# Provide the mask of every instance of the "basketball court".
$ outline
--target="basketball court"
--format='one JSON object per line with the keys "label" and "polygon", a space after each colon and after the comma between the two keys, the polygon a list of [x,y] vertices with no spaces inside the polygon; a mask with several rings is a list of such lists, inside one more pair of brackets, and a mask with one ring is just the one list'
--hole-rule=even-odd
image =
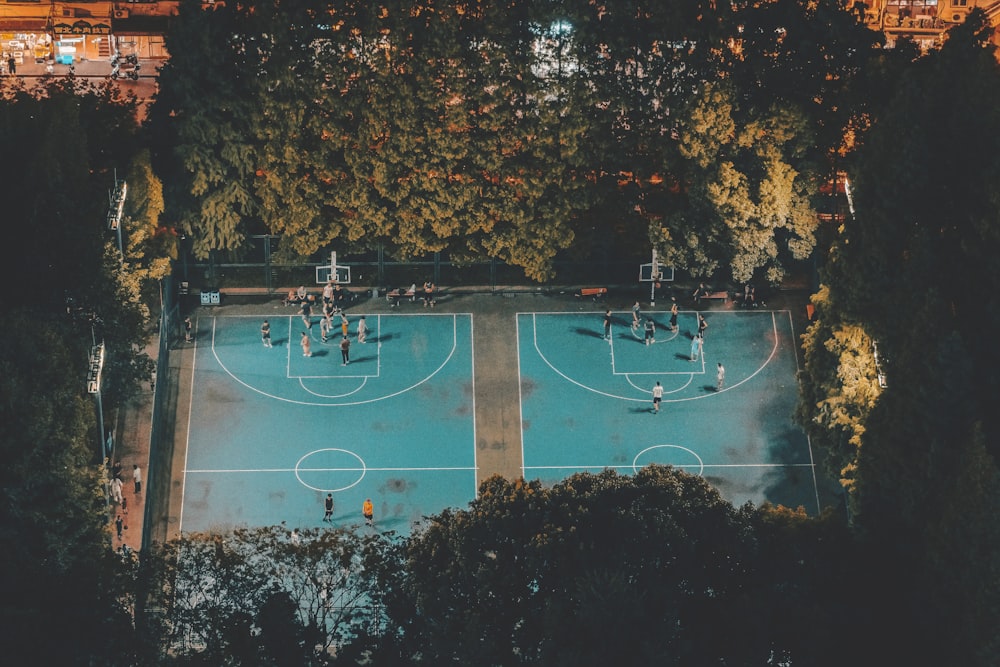
{"label": "basketball court", "polygon": [[[316,323],[308,330],[297,315],[271,317],[272,348],[262,345],[259,316],[199,316],[196,322],[192,388],[180,525],[181,531],[217,531],[244,525],[315,526],[323,517],[323,500],[328,492],[335,497],[334,524],[356,523],[365,498],[373,499],[379,528],[406,533],[425,516],[453,506],[464,506],[476,492],[474,397],[472,371],[471,316],[451,314],[371,314],[366,318],[370,330],[365,344],[352,341],[349,365],[342,364],[338,335],[323,343]],[[312,340],[312,356],[304,357],[298,342],[304,330]],[[361,313],[351,314],[352,332]]]}
{"label": "basketball court", "polygon": [[[808,439],[792,420],[798,392],[795,321],[788,309],[701,308],[680,311],[677,331],[670,331],[669,312],[651,305],[663,276],[654,259],[639,270],[651,293],[642,316],[656,322],[655,338],[648,345],[623,302],[612,314],[611,340],[603,338],[604,305],[568,296],[529,295],[519,300],[457,290],[431,309],[407,300],[393,307],[383,299],[363,298],[349,307],[350,363],[341,361],[340,330],[323,342],[317,316],[307,328],[297,310],[271,301],[260,305],[204,307],[195,312],[194,341],[185,347],[187,403],[178,413],[175,439],[183,440],[174,461],[175,529],[180,532],[221,531],[243,526],[322,526],[325,496],[334,495],[333,526],[362,526],[361,504],[370,497],[375,507],[375,530],[409,534],[431,516],[449,508],[465,508],[475,497],[479,483],[492,474],[555,482],[577,472],[614,469],[627,475],[649,464],[666,464],[706,478],[729,502],[800,506],[813,515],[834,501],[831,483],[818,479]],[[317,285],[332,278],[350,284],[350,269],[338,266],[334,255],[329,265],[317,268]],[[691,351],[699,311],[709,322],[699,356],[692,360]],[[658,381],[664,389],[660,412],[653,412],[652,389]],[[357,342],[357,322],[363,314],[369,330],[366,343]],[[272,347],[262,344],[260,326],[269,319]],[[304,332],[311,342],[311,356],[304,356],[299,343]],[[725,367],[725,383],[717,381],[718,363]]]}
{"label": "basketball court", "polygon": [[[598,472],[608,467],[629,474],[650,463],[670,465],[704,477],[736,506],[748,501],[803,507],[815,514],[821,507],[809,441],[792,420],[797,398],[794,334],[789,311],[721,310],[703,313],[709,324],[699,356],[692,360],[691,350],[699,313],[681,310],[676,333],[669,330],[669,312],[646,312],[657,323],[654,342],[645,345],[643,330],[631,328],[631,312],[614,312],[611,340],[604,340],[602,313],[518,313],[518,327],[524,476],[552,483],[579,471]],[[652,390],[657,381],[665,388],[659,411],[653,411]],[[718,363],[724,364],[724,384],[718,386]]]}

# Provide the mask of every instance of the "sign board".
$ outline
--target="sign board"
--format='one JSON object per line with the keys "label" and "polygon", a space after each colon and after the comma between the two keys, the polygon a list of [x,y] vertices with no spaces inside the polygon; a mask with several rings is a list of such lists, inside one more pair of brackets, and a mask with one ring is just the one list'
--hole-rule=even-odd
{"label": "sign board", "polygon": [[101,380],[101,374],[103,369],[105,348],[103,343],[93,347],[90,355],[88,372],[87,377],[87,391],[91,394],[96,394],[100,392]]}

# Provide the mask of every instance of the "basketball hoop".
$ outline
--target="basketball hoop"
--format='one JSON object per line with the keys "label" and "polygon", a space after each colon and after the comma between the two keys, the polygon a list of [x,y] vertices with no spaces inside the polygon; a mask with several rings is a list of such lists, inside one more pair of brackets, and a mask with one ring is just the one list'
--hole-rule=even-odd
{"label": "basketball hoop", "polygon": [[669,282],[673,280],[673,269],[664,270],[659,264],[657,256],[657,251],[653,249],[651,262],[640,264],[639,271],[639,282],[650,282],[650,305],[655,307],[655,290],[661,288],[661,283],[665,281]]}

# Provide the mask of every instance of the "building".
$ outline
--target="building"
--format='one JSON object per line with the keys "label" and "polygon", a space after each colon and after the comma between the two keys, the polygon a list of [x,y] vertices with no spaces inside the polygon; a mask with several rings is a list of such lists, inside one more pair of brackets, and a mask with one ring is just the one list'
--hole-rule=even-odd
{"label": "building", "polygon": [[855,4],[864,10],[865,22],[873,29],[880,30],[885,34],[888,46],[893,46],[897,40],[906,37],[910,38],[922,49],[927,49],[939,44],[948,28],[964,21],[969,12],[978,7],[984,10],[994,27],[1000,27],[1000,0],[870,0]]}
{"label": "building", "polygon": [[[124,55],[134,54],[143,59],[167,59],[164,40],[171,18],[177,14],[179,0],[95,1],[78,0],[74,2],[37,0],[25,2],[0,0],[0,47],[6,55],[21,63],[30,58],[40,62],[55,60],[65,64],[82,60],[109,60],[116,50]],[[1000,0],[860,0],[854,4],[870,28],[883,31],[890,46],[902,37],[909,37],[925,50],[939,43],[949,26],[962,22],[972,9],[980,7],[986,11],[993,25],[1000,28]],[[215,0],[202,0],[205,6],[213,5]]]}
{"label": "building", "polygon": [[30,59],[41,62],[54,60],[66,64],[83,60],[109,60],[116,51],[125,55],[134,54],[143,59],[166,59],[164,40],[171,18],[177,14],[179,2],[175,0],[151,1],[85,1],[67,2],[57,1],[13,2],[0,0],[0,46],[7,57],[13,57],[18,64]]}

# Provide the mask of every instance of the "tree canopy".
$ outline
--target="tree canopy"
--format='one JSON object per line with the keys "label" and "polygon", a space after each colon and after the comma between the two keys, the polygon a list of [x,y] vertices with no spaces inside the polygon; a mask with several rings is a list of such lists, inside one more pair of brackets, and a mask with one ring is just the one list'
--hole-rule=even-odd
{"label": "tree canopy", "polygon": [[[102,406],[109,417],[149,372],[149,360],[140,350],[149,335],[149,308],[141,292],[166,269],[155,247],[146,247],[140,227],[151,230],[158,224],[158,179],[149,172],[144,179],[133,173],[143,204],[127,208],[123,223],[124,255],[108,225],[109,194],[117,177],[124,178],[140,146],[134,98],[123,98],[113,85],[91,86],[72,78],[44,80],[31,90],[7,77],[0,91],[0,142],[5,152],[0,181],[9,251],[0,265],[6,288],[1,311],[7,329],[0,355],[0,455],[4,460],[0,515],[0,551],[3,555],[0,625],[5,653],[48,664],[134,664],[136,647],[131,615],[131,570],[110,548],[107,497],[97,412]],[[100,405],[86,390],[88,358],[94,342],[106,343]],[[148,270],[133,270],[133,264],[143,263]]]}
{"label": "tree canopy", "polygon": [[[666,262],[697,275],[720,273],[742,282],[758,271],[777,282],[788,260],[807,258],[815,244],[812,196],[829,170],[827,153],[838,147],[843,126],[852,120],[845,90],[876,42],[855,15],[833,1],[766,19],[755,9],[701,2],[684,10],[586,2],[387,2],[221,3],[206,13],[199,1],[184,1],[167,43],[173,55],[160,74],[160,93],[151,112],[173,188],[168,215],[193,240],[195,254],[203,259],[215,251],[239,252],[251,231],[281,234],[286,257],[308,257],[335,244],[341,253],[383,246],[402,259],[445,251],[456,261],[495,258],[520,267],[531,280],[551,280],[559,253],[588,254],[607,242],[606,227],[660,250]],[[836,25],[840,50],[830,45],[819,57],[797,58],[816,33]],[[788,36],[779,46],[758,38],[777,19]],[[783,64],[798,59],[794,76],[781,76]],[[768,62],[765,73],[745,65]]]}
{"label": "tree canopy", "polygon": [[1000,132],[1000,71],[983,14],[977,12],[952,32],[943,47],[906,65],[890,64],[892,87],[851,163],[850,171],[855,214],[846,219],[824,265],[824,287],[814,300],[819,318],[805,336],[806,379],[800,416],[821,445],[845,472],[856,524],[883,558],[886,587],[903,608],[922,606],[931,598],[936,602],[913,621],[917,634],[928,639],[920,648],[920,661],[939,663],[987,664],[997,653],[996,632],[1000,595],[996,576],[999,533],[996,526],[1000,424],[995,406],[1000,380],[997,348],[984,333],[998,325],[1000,287],[995,256],[1000,249],[1000,210],[995,194],[1000,165],[997,138]]}

